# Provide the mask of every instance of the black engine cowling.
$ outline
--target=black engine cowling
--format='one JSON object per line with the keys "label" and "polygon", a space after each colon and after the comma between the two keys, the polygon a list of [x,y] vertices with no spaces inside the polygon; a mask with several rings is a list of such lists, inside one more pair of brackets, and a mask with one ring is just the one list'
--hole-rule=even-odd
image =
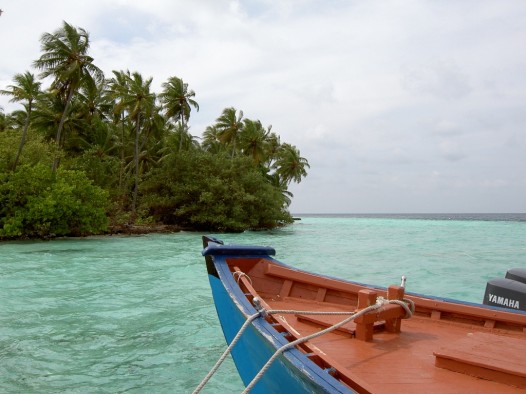
{"label": "black engine cowling", "polygon": [[507,270],[506,278],[496,278],[487,282],[486,289],[484,297],[483,304],[517,310],[526,311],[526,269],[518,268]]}
{"label": "black engine cowling", "polygon": [[524,268],[513,268],[508,270],[505,277],[509,279],[511,279],[526,284],[526,269]]}

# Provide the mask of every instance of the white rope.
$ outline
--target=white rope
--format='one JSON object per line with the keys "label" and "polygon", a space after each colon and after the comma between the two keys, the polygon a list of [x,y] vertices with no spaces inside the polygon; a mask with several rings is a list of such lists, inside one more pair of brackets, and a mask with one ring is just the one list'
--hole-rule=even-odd
{"label": "white rope", "polygon": [[405,310],[406,314],[403,318],[404,319],[410,318],[414,313],[415,309],[415,305],[413,301],[409,299],[405,299],[401,300],[393,299],[395,300],[387,300],[389,304],[395,304],[399,305]]}
{"label": "white rope", "polygon": [[240,279],[243,277],[247,278],[248,282],[249,280],[250,285],[252,285],[252,281],[250,277],[246,274],[243,272],[240,271],[236,271],[233,273],[233,277],[236,279],[236,283],[240,284],[239,283]]}
{"label": "white rope", "polygon": [[249,393],[252,388],[260,379],[279,355],[285,351],[297,345],[335,330],[361,316],[369,312],[380,308],[386,304],[396,304],[401,306],[407,312],[403,319],[411,317],[414,312],[415,307],[413,301],[408,299],[400,300],[387,300],[382,297],[378,297],[375,304],[365,308],[357,312],[343,311],[312,311],[290,310],[264,310],[260,305],[260,301],[254,297],[254,301],[258,312],[248,317],[230,344],[210,371],[201,382],[192,394],[198,394],[214,374],[239,340],[246,329],[256,318],[270,314],[291,314],[314,315],[350,315],[349,317],[325,329],[307,336],[297,339],[284,345],[276,351],[258,373],[246,387],[242,394]]}
{"label": "white rope", "polygon": [[[294,314],[315,315],[319,314],[330,315],[343,315],[351,313],[352,315],[338,323],[335,324],[325,329],[307,336],[300,338],[285,345],[278,349],[262,368],[245,389],[242,393],[244,394],[248,393],[261,378],[275,360],[281,354],[285,351],[297,345],[340,328],[342,326],[369,312],[380,308],[386,304],[396,304],[402,306],[406,312],[404,319],[411,317],[414,312],[414,302],[408,299],[400,300],[388,300],[378,296],[376,303],[357,312],[332,312],[310,311],[276,310],[267,311],[268,314]],[[407,305],[408,302],[410,306]]]}
{"label": "white rope", "polygon": [[[253,387],[261,378],[278,356],[286,350],[297,345],[325,334],[329,332],[333,331],[351,321],[359,317],[368,312],[381,308],[382,304],[377,303],[361,310],[353,314],[347,318],[336,324],[325,329],[307,336],[303,337],[284,345],[276,351],[273,355],[261,369],[258,373],[249,384],[242,393],[245,394],[250,392]],[[274,313],[276,311],[267,311],[270,313]]]}
{"label": "white rope", "polygon": [[249,316],[240,329],[230,344],[216,363],[210,371],[201,382],[198,386],[193,392],[193,394],[198,394],[218,369],[222,363],[224,361],[240,338],[243,333],[253,320],[260,316],[259,312]]}

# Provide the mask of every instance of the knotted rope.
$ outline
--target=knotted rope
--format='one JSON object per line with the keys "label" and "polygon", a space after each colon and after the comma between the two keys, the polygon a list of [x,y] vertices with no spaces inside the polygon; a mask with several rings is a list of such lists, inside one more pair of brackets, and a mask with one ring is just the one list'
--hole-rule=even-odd
{"label": "knotted rope", "polygon": [[290,310],[266,310],[262,307],[259,299],[255,297],[253,302],[258,312],[249,316],[240,329],[230,344],[210,371],[203,380],[193,392],[193,394],[198,394],[217,370],[239,340],[246,329],[255,319],[261,316],[266,318],[266,315],[281,314],[321,315],[350,315],[349,317],[325,329],[307,336],[299,338],[280,347],[271,357],[247,386],[242,393],[248,393],[261,378],[275,360],[285,351],[307,341],[333,331],[367,313],[380,308],[386,304],[396,304],[401,306],[407,312],[403,319],[411,317],[414,312],[415,307],[413,301],[408,299],[400,300],[389,300],[382,297],[378,297],[375,304],[369,306],[357,312],[343,311],[312,311]]}

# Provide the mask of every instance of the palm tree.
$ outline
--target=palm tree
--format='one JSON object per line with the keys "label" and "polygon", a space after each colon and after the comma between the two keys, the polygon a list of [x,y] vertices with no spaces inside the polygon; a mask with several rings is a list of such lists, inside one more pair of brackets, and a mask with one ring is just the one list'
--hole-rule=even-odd
{"label": "palm tree", "polygon": [[293,196],[293,193],[288,190],[288,186],[287,183],[280,179],[280,176],[276,173],[272,174],[269,174],[267,177],[269,181],[269,183],[277,189],[281,193],[283,197],[284,203],[287,207],[291,204]]}
{"label": "palm tree", "polygon": [[26,116],[26,111],[22,110],[16,110],[8,114],[3,113],[0,106],[0,132],[23,129],[23,126],[25,122]]}
{"label": "palm tree", "polygon": [[205,151],[212,153],[218,153],[224,150],[224,145],[221,144],[219,137],[219,131],[216,125],[208,126],[205,130],[203,134],[201,146]]}
{"label": "palm tree", "polygon": [[1,132],[5,131],[6,127],[6,116],[4,112],[2,107],[0,107],[0,132]]}
{"label": "palm tree", "polygon": [[267,160],[265,164],[268,168],[270,168],[272,163],[277,157],[279,150],[281,146],[280,137],[276,133],[272,132],[267,137]]}
{"label": "palm tree", "polygon": [[[162,84],[163,92],[159,95],[161,103],[164,105],[166,116],[169,118],[178,118],[182,127],[182,130],[187,132],[186,126],[190,116],[191,108],[192,106],[199,112],[199,105],[193,98],[196,93],[192,90],[188,90],[188,84],[183,82],[183,80],[175,76],[169,78],[168,81]],[[182,148],[183,139],[181,135],[179,150],[183,149]]]}
{"label": "palm tree", "polygon": [[133,218],[135,217],[139,182],[139,154],[141,146],[140,141],[141,131],[144,123],[149,120],[155,108],[156,95],[150,91],[152,78],[144,80],[141,74],[137,72],[130,73],[128,70],[125,74],[123,71],[118,72],[114,71],[115,78],[112,79],[109,84],[114,96],[117,100],[117,105],[118,111],[126,111],[130,120],[132,121],[135,137],[133,161],[134,163],[134,186],[132,204],[131,210]]}
{"label": "palm tree", "polygon": [[[153,108],[145,118],[141,130],[141,139],[139,149],[141,159],[145,162],[155,164],[162,158],[165,138],[166,134],[170,128],[166,118],[162,115],[160,107],[155,105],[155,102]],[[144,167],[145,171],[149,170],[149,167]],[[143,167],[139,173],[143,173]]]}
{"label": "palm tree", "polygon": [[[43,92],[36,101],[31,124],[32,128],[44,135],[48,139],[52,139],[56,136],[56,131],[62,117],[64,110],[64,102],[61,100],[56,95],[49,92]],[[70,119],[68,118],[64,123],[63,128],[66,129],[70,129]]]}
{"label": "palm tree", "polygon": [[249,119],[244,119],[244,126],[239,137],[239,144],[241,149],[245,155],[250,156],[255,164],[262,164],[267,161],[269,144],[269,140],[268,139],[272,125],[266,131],[259,120],[254,121]]}
{"label": "palm tree", "polygon": [[280,147],[276,160],[272,166],[276,171],[280,178],[284,183],[288,184],[292,181],[299,183],[303,177],[307,175],[306,167],[310,168],[307,159],[300,156],[300,152],[295,146],[285,143]]}
{"label": "palm tree", "polygon": [[79,103],[81,104],[80,110],[82,118],[90,125],[99,120],[106,121],[112,110],[113,109],[111,99],[106,93],[106,81],[101,82],[103,83],[97,84],[83,85],[79,90],[77,95]]}
{"label": "palm tree", "polygon": [[[41,47],[43,54],[32,64],[41,71],[40,78],[54,77],[51,87],[52,91],[61,97],[64,102],[64,110],[61,117],[56,134],[56,144],[59,150],[62,146],[62,133],[65,121],[74,95],[82,84],[97,84],[102,82],[104,78],[103,72],[93,64],[93,58],[88,55],[89,43],[89,35],[87,31],[81,28],[77,28],[63,21],[63,26],[52,34],[44,33],[41,38]],[[58,156],[54,161],[52,169],[55,172],[59,164]]]}
{"label": "palm tree", "polygon": [[[200,146],[198,141],[197,141],[196,137],[189,133],[188,132],[188,128],[178,123],[175,127],[173,132],[168,135],[167,143],[172,145],[175,142],[178,147],[178,152],[184,151],[188,151],[194,148],[198,148]],[[174,153],[173,151],[170,153]]]}
{"label": "palm tree", "polygon": [[41,83],[35,80],[35,76],[28,71],[23,74],[16,74],[12,80],[16,83],[13,85],[9,85],[7,90],[1,90],[0,94],[5,95],[10,95],[11,97],[10,102],[23,102],[25,108],[26,116],[22,133],[21,139],[13,166],[13,171],[15,171],[19,161],[26,139],[32,113],[33,105],[34,101],[41,93],[40,89]]}
{"label": "palm tree", "polygon": [[128,87],[128,82],[131,76],[129,71],[113,71],[114,77],[107,81],[107,89],[106,94],[108,98],[113,104],[113,125],[116,131],[118,127],[120,131],[119,136],[120,160],[119,183],[119,189],[123,190],[125,168],[126,164],[125,161],[127,140],[125,136],[127,133],[131,123],[128,119],[123,97],[127,96],[129,88]]}
{"label": "palm tree", "polygon": [[232,157],[234,157],[237,148],[236,144],[240,134],[243,127],[243,112],[241,111],[237,112],[235,108],[231,107],[223,110],[223,111],[220,117],[216,119],[216,126],[219,131],[218,134],[219,139],[223,144],[232,146]]}

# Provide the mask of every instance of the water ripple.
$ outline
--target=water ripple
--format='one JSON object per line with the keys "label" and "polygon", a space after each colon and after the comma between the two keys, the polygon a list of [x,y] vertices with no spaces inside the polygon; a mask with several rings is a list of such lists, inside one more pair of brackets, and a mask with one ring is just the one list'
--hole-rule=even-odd
{"label": "water ripple", "polygon": [[[226,347],[215,312],[202,255],[200,234],[180,234],[57,240],[50,242],[7,242],[0,245],[0,393],[189,393],[196,387]],[[403,218],[309,217],[279,231],[218,235],[230,243],[251,243],[275,246],[280,260],[300,268],[382,286],[398,283],[401,275],[407,275],[409,291],[480,302],[487,279],[500,276],[513,266],[526,267],[526,225],[525,221],[417,220]],[[240,392],[242,386],[232,362],[229,358],[203,391],[210,393]]]}

